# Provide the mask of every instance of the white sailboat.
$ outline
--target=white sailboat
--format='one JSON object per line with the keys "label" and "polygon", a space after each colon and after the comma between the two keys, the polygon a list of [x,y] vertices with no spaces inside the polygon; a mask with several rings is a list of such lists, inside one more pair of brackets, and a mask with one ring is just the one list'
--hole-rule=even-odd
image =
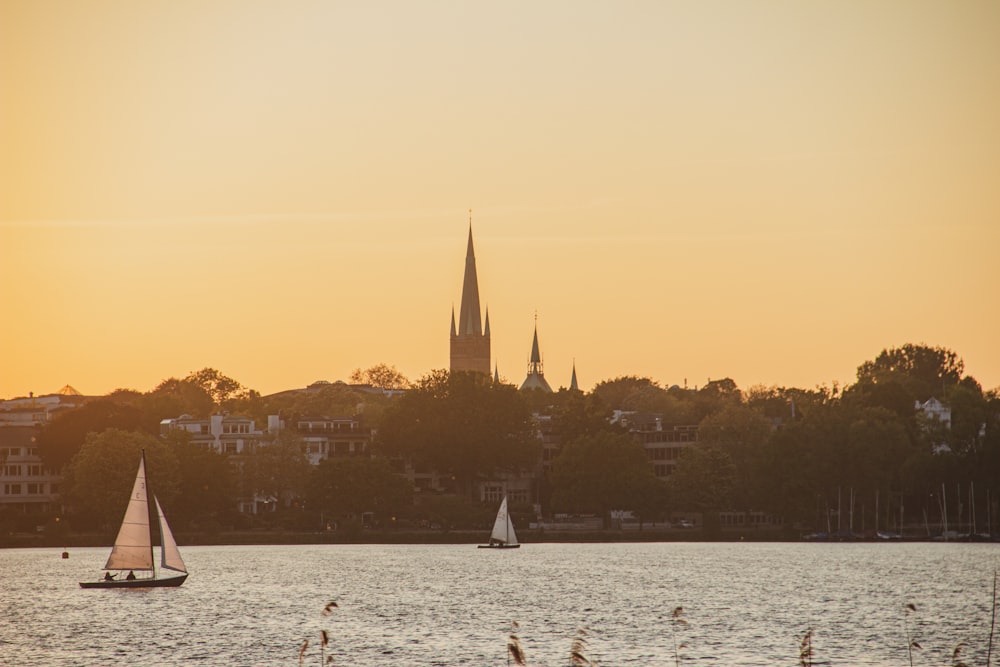
{"label": "white sailboat", "polygon": [[519,548],[520,544],[518,543],[515,531],[508,510],[508,504],[506,495],[503,499],[497,514],[490,538],[489,543],[485,545],[479,545],[479,548]]}
{"label": "white sailboat", "polygon": [[[104,567],[105,574],[102,580],[79,583],[82,588],[143,588],[180,586],[188,576],[187,570],[158,500],[149,490],[146,480],[145,455],[143,451],[133,488],[125,514],[111,553]],[[161,541],[161,556],[158,569],[155,564],[150,516],[150,497],[155,506]]]}

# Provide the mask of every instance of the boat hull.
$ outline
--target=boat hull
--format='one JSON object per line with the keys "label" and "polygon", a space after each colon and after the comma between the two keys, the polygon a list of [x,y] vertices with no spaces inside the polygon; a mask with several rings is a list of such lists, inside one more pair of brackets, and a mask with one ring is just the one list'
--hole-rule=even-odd
{"label": "boat hull", "polygon": [[520,548],[520,544],[509,545],[501,544],[495,544],[493,545],[478,545],[478,548],[483,549],[515,549]]}
{"label": "boat hull", "polygon": [[149,579],[119,580],[102,580],[87,582],[79,582],[80,587],[85,588],[147,588],[170,587],[178,587],[185,581],[188,575],[183,573],[183,575],[174,577]]}

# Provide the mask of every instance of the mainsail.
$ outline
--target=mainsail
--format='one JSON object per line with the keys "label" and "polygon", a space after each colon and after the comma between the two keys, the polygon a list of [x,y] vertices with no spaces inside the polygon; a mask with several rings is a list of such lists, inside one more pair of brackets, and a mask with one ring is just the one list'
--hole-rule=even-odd
{"label": "mainsail", "polygon": [[146,485],[145,462],[144,456],[140,461],[139,467],[125,515],[111,553],[104,567],[105,570],[152,570],[154,566],[150,531],[149,512]]}
{"label": "mainsail", "polygon": [[507,545],[514,545],[518,544],[514,528],[509,516],[507,506],[507,499],[505,495],[499,509],[494,525],[491,536],[491,541],[498,542]]}
{"label": "mainsail", "polygon": [[154,495],[154,501],[156,506],[162,541],[162,550],[161,567],[165,569],[169,569],[181,572],[187,572],[176,543],[158,500]]}

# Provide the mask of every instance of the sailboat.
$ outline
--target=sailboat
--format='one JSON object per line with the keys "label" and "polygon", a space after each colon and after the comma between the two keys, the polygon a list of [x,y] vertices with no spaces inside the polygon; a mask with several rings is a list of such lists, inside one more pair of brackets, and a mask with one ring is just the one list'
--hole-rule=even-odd
{"label": "sailboat", "polygon": [[505,495],[499,508],[488,544],[479,546],[478,548],[519,548],[520,544],[518,542],[511,518],[508,512],[508,505],[507,498]]}
{"label": "sailboat", "polygon": [[[149,490],[146,479],[146,463],[144,449],[125,515],[111,553],[104,567],[105,572],[104,579],[79,583],[82,588],[133,588],[178,587],[186,580],[188,573],[158,500]],[[159,569],[155,565],[150,516],[150,498],[155,507],[161,540],[161,555]]]}

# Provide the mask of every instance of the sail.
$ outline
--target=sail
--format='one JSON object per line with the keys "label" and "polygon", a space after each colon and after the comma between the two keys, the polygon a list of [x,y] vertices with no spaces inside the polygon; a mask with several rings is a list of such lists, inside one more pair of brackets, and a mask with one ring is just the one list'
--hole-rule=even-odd
{"label": "sail", "polygon": [[153,564],[145,470],[145,457],[140,462],[136,478],[122,524],[110,555],[103,569],[153,570]]}
{"label": "sail", "polygon": [[491,535],[491,541],[499,542],[503,544],[514,545],[518,543],[512,522],[509,516],[506,495],[502,502],[497,515]]}
{"label": "sail", "polygon": [[158,500],[154,494],[154,501],[156,506],[162,540],[161,555],[161,568],[168,569],[186,573],[186,567],[182,559],[175,540],[170,529]]}

